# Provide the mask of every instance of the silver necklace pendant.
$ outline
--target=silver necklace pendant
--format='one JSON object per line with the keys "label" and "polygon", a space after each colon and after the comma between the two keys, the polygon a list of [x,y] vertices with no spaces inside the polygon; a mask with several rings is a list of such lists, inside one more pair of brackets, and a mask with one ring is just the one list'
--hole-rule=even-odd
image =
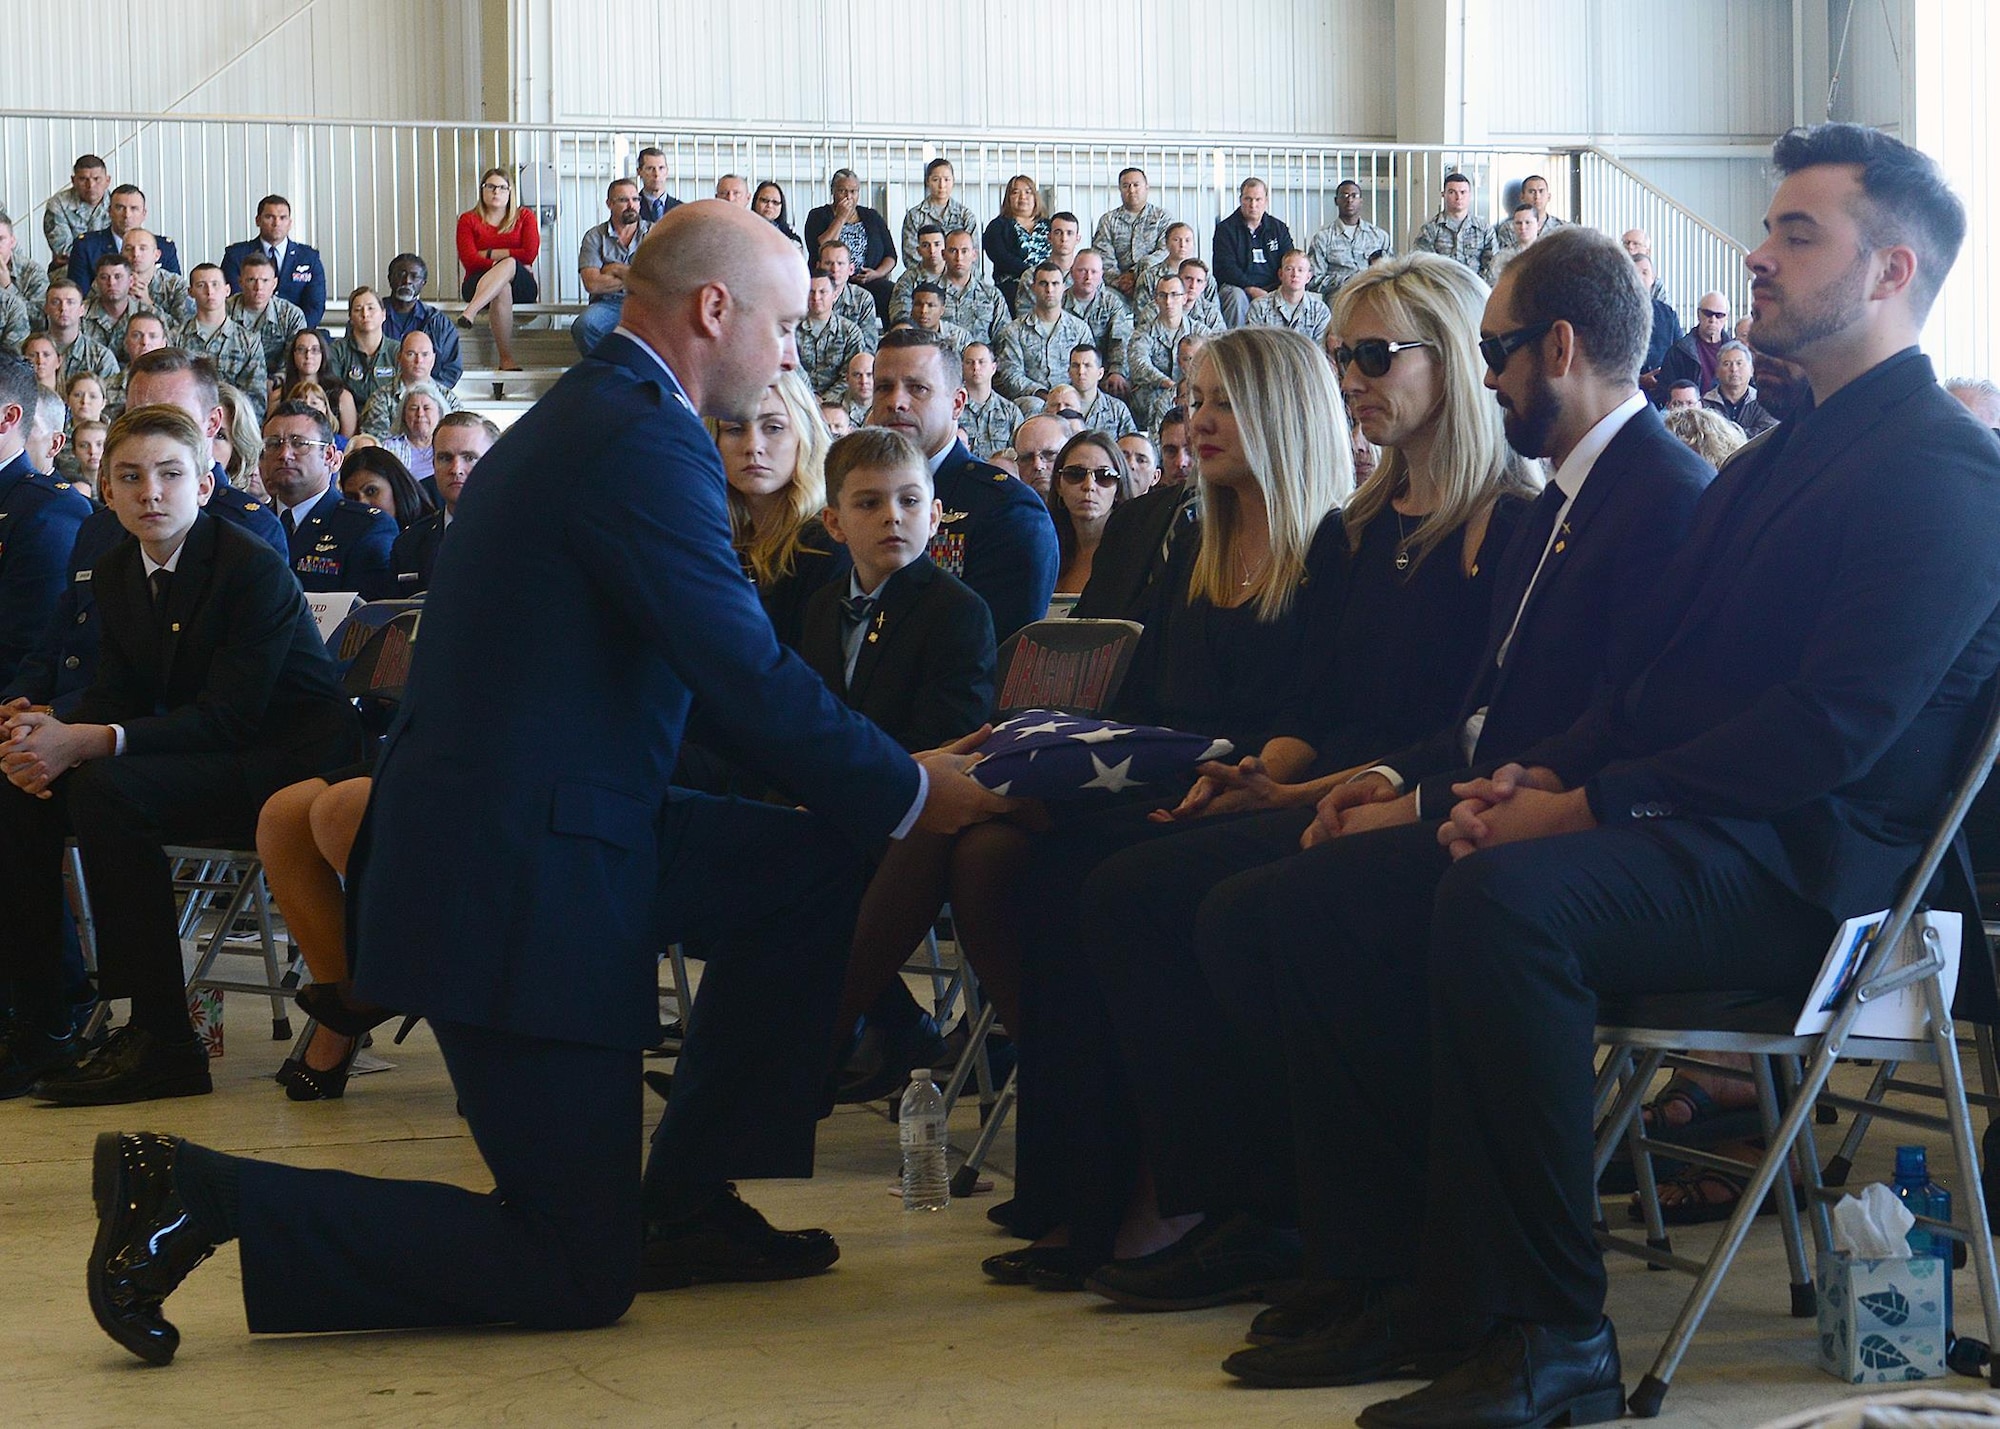
{"label": "silver necklace pendant", "polygon": [[1398,551],[1394,561],[1395,567],[1398,571],[1405,571],[1409,568],[1411,561],[1410,552],[1405,548]]}

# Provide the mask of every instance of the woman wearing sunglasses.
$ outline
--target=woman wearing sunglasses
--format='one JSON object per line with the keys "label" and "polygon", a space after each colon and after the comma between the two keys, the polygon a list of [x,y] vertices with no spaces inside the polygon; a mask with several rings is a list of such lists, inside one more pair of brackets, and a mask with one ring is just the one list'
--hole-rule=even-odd
{"label": "woman wearing sunglasses", "polygon": [[1111,436],[1088,430],[1071,437],[1058,454],[1055,471],[1053,517],[1059,543],[1060,567],[1055,589],[1058,595],[1080,593],[1089,580],[1094,556],[1113,509],[1137,494],[1126,459]]}

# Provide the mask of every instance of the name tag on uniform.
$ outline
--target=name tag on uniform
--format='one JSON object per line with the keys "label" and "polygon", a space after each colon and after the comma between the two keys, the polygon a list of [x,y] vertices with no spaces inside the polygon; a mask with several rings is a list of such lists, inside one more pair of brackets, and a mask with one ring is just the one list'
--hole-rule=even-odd
{"label": "name tag on uniform", "polygon": [[1265,249],[1262,245],[1251,248],[1248,261],[1255,264],[1261,264],[1265,261]]}
{"label": "name tag on uniform", "polygon": [[401,583],[415,583],[420,580],[421,572],[403,572],[396,575],[396,582]]}
{"label": "name tag on uniform", "polygon": [[77,583],[84,583],[89,582],[92,578],[93,572],[89,569],[85,569],[77,572],[73,579]]}

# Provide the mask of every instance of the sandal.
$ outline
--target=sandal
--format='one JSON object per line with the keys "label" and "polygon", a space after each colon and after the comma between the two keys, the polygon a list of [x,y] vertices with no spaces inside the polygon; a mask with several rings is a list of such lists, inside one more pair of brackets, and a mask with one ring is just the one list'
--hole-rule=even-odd
{"label": "sandal", "polygon": [[[1642,1124],[1647,1136],[1702,1149],[1758,1135],[1763,1128],[1756,1106],[1723,1108],[1703,1086],[1689,1079],[1676,1077],[1642,1110]],[[1671,1111],[1684,1109],[1684,1118],[1676,1120]]]}
{"label": "sandal", "polygon": [[[1689,1226],[1727,1221],[1735,1212],[1747,1184],[1744,1178],[1705,1168],[1690,1167],[1676,1175],[1659,1181],[1656,1186],[1661,1195],[1661,1218],[1663,1226]],[[1628,1206],[1628,1217],[1635,1223],[1644,1223],[1643,1209],[1636,1193]],[[1773,1214],[1777,1208],[1774,1194],[1767,1196],[1757,1213],[1760,1217]],[[1795,1185],[1790,1188],[1796,1206],[1803,1210],[1805,1199],[1802,1189]]]}

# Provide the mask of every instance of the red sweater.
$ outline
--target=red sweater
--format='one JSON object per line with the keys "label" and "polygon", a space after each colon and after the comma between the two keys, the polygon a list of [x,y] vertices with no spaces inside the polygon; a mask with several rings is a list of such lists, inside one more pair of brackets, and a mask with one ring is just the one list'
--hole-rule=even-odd
{"label": "red sweater", "polygon": [[501,249],[514,258],[522,268],[530,267],[538,256],[540,245],[538,222],[532,208],[522,207],[512,231],[501,232],[486,222],[476,209],[461,214],[458,220],[456,234],[457,250],[467,276],[476,277],[491,268],[496,260],[486,257],[483,250]]}

